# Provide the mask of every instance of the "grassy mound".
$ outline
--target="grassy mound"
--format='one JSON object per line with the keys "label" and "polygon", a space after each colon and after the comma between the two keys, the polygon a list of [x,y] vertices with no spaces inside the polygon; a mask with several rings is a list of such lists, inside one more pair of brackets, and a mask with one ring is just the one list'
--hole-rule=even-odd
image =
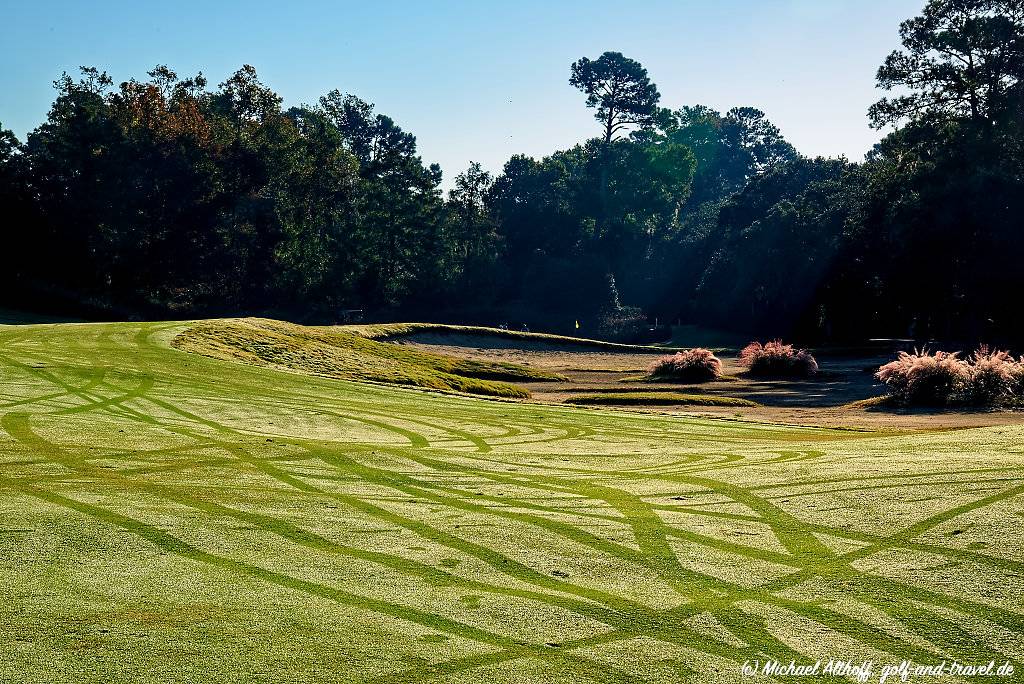
{"label": "grassy mound", "polygon": [[581,405],[614,405],[647,406],[674,405],[746,407],[759,406],[756,402],[740,398],[697,394],[688,394],[673,392],[617,392],[613,393],[598,393],[572,397],[564,401],[567,403]]}
{"label": "grassy mound", "polygon": [[516,341],[583,347],[616,351],[678,351],[671,347],[627,344],[545,333],[527,332],[480,326],[455,325],[428,323],[386,323],[382,324],[362,324],[339,326],[338,328],[369,339],[380,340],[398,339],[418,334],[463,335],[483,337],[493,337]]}
{"label": "grassy mound", "polygon": [[172,343],[178,349],[211,357],[329,377],[394,384],[509,398],[524,398],[530,396],[529,390],[509,383],[516,381],[548,381],[562,379],[557,374],[510,364],[465,360],[378,342],[338,328],[302,326],[268,319],[232,319],[200,322],[176,336]]}

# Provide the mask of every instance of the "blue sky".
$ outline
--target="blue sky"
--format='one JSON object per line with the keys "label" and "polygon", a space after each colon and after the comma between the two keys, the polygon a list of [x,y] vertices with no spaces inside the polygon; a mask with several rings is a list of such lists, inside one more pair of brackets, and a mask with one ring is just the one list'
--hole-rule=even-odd
{"label": "blue sky", "polygon": [[361,96],[417,136],[423,159],[441,163],[447,183],[473,159],[495,172],[514,152],[539,156],[597,134],[597,125],[579,93],[568,85],[569,64],[577,58],[616,49],[644,64],[662,93],[662,105],[673,107],[700,103],[722,109],[745,104],[763,109],[801,153],[812,155],[841,155],[858,161],[880,136],[867,125],[866,108],[879,97],[873,74],[887,53],[898,46],[898,22],[918,13],[925,0],[861,0],[575,1],[301,2],[61,2],[38,0],[5,2],[0,37],[0,122],[22,137],[44,119],[53,95],[51,81],[83,64],[105,68],[119,82],[164,62],[185,76],[201,69],[215,85],[244,63],[254,64],[263,80],[292,104],[311,102],[335,87]]}

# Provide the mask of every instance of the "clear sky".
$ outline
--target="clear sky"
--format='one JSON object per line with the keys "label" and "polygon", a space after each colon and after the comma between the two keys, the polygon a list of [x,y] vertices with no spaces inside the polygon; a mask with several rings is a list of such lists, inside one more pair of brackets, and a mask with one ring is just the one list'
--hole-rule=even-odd
{"label": "clear sky", "polygon": [[866,109],[878,97],[873,74],[887,53],[898,46],[898,23],[918,13],[925,0],[644,0],[360,1],[193,2],[12,0],[5,3],[0,38],[0,122],[22,137],[42,121],[53,98],[52,83],[63,71],[90,64],[108,70],[116,82],[141,76],[156,63],[167,64],[184,76],[202,70],[215,85],[244,63],[254,64],[263,80],[284,97],[286,105],[310,103],[334,87],[361,96],[416,135],[425,161],[441,163],[447,183],[473,159],[495,172],[515,152],[540,156],[599,133],[581,94],[568,85],[569,65],[574,59],[616,49],[644,64],[668,107],[701,103],[723,110],[742,104],[761,108],[803,154],[860,158],[880,137],[867,126]]}

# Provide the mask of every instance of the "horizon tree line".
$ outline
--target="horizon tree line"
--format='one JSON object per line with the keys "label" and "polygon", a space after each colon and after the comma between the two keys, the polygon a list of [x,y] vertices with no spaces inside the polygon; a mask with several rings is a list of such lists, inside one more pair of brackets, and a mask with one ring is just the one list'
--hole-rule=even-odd
{"label": "horizon tree line", "polygon": [[164,65],[119,85],[95,66],[60,78],[47,119],[22,142],[0,126],[0,202],[10,259],[3,276],[6,305],[75,309],[88,315],[184,316],[259,313],[308,320],[334,321],[342,309],[363,309],[378,317],[417,317],[490,323],[509,319],[564,332],[579,319],[586,334],[628,337],[657,319],[827,343],[888,336],[1010,343],[1024,341],[1018,308],[1024,191],[1024,0],[929,0],[922,13],[899,26],[903,47],[888,56],[875,77],[887,94],[867,112],[873,127],[891,130],[862,163],[801,156],[756,107],[737,107],[723,113],[699,104],[668,109],[643,65],[615,51],[573,62],[568,83],[581,91],[598,124],[598,136],[540,159],[516,154],[493,176],[475,162],[457,176],[447,197],[440,191],[441,168],[421,161],[414,136],[362,99],[333,89],[313,104],[287,108],[248,64],[214,88],[202,74],[183,78]]}

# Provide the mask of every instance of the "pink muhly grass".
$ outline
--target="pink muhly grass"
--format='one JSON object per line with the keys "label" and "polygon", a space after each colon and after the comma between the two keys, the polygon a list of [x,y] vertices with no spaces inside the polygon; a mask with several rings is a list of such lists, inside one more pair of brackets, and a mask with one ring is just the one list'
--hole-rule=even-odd
{"label": "pink muhly grass", "polygon": [[961,359],[958,352],[937,351],[931,354],[926,349],[912,353],[901,352],[897,359],[880,367],[875,377],[885,384],[890,395],[902,403],[928,405],[955,404],[998,405],[1010,402],[1018,398],[1024,389],[1024,358],[1016,359],[1006,351],[992,350],[983,345],[967,359]]}
{"label": "pink muhly grass", "polygon": [[756,341],[750,343],[740,352],[739,359],[740,363],[745,366],[750,374],[761,376],[786,376],[805,377],[815,374],[818,370],[818,365],[815,359],[807,350],[797,349],[793,345],[785,344],[780,340],[773,340],[763,343]]}
{"label": "pink muhly grass", "polygon": [[965,396],[970,386],[971,370],[969,363],[959,357],[959,352],[930,351],[923,349],[912,353],[900,352],[897,359],[880,367],[874,376],[886,385],[889,393],[899,401],[909,404],[940,405],[955,402]]}
{"label": "pink muhly grass", "polygon": [[969,359],[970,373],[970,390],[973,399],[981,404],[1012,398],[1019,393],[1021,380],[1024,376],[1024,363],[1013,358],[1007,351],[991,350],[983,344]]}
{"label": "pink muhly grass", "polygon": [[710,350],[702,348],[694,348],[689,350],[659,357],[651,365],[648,370],[649,374],[653,378],[685,382],[703,382],[713,380],[722,376],[722,363]]}

